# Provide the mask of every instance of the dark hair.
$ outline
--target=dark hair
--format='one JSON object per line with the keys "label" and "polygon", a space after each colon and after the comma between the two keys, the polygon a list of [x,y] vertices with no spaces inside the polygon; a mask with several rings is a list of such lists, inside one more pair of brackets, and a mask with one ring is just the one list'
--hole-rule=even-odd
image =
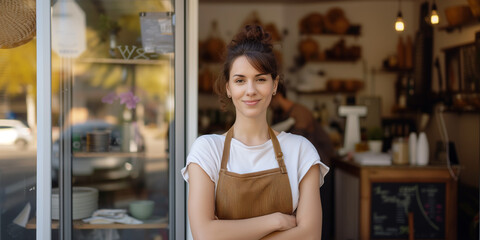
{"label": "dark hair", "polygon": [[283,85],[283,81],[279,81],[277,87],[276,94],[280,94],[284,97],[286,98],[286,88],[284,84]]}
{"label": "dark hair", "polygon": [[260,25],[246,25],[233,39],[228,45],[222,73],[215,83],[214,90],[219,96],[222,108],[225,112],[227,106],[233,102],[227,97],[226,84],[229,80],[229,75],[233,63],[239,56],[245,56],[251,65],[261,73],[271,74],[273,80],[275,80],[279,74],[278,71],[278,65],[273,52],[273,46],[271,42],[271,36],[267,31],[266,33]]}

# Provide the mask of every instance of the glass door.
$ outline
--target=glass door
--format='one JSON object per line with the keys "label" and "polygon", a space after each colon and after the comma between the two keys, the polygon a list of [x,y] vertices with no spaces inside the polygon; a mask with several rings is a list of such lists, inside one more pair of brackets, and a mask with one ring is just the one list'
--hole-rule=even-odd
{"label": "glass door", "polygon": [[37,155],[37,141],[36,134],[37,130],[36,111],[36,74],[37,70],[36,63],[35,14],[35,5],[26,1],[10,1],[0,1],[1,12],[0,17],[0,239],[12,240],[17,239],[35,239],[36,233],[32,223],[37,207],[36,195]]}
{"label": "glass door", "polygon": [[182,239],[184,232],[184,215],[177,212],[184,208],[184,183],[177,180],[178,170],[184,163],[184,92],[183,75],[185,63],[184,54],[184,7],[181,1],[141,0],[94,0],[88,1],[58,0],[51,3],[51,18],[52,130],[52,184],[51,197],[52,239]]}

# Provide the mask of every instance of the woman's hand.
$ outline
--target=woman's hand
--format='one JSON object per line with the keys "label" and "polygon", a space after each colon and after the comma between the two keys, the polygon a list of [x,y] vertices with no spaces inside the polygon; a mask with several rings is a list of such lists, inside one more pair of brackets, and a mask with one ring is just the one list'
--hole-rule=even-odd
{"label": "woman's hand", "polygon": [[278,231],[283,231],[288,230],[297,226],[296,219],[296,217],[292,215],[289,215],[278,212],[272,214],[278,222]]}

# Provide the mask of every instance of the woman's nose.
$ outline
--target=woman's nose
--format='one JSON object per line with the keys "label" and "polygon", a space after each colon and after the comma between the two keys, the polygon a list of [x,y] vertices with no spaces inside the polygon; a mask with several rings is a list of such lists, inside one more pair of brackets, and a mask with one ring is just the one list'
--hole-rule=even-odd
{"label": "woman's nose", "polygon": [[248,81],[247,86],[246,94],[249,96],[255,95],[257,91],[256,86],[256,85],[255,81]]}

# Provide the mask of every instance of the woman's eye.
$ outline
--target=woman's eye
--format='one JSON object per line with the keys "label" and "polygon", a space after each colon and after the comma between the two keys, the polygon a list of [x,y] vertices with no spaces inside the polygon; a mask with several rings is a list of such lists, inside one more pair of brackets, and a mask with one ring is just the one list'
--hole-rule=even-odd
{"label": "woman's eye", "polygon": [[244,80],[242,79],[237,79],[236,78],[235,83],[243,83]]}
{"label": "woman's eye", "polygon": [[261,79],[258,79],[258,81],[265,81],[267,80],[263,78],[259,78]]}

